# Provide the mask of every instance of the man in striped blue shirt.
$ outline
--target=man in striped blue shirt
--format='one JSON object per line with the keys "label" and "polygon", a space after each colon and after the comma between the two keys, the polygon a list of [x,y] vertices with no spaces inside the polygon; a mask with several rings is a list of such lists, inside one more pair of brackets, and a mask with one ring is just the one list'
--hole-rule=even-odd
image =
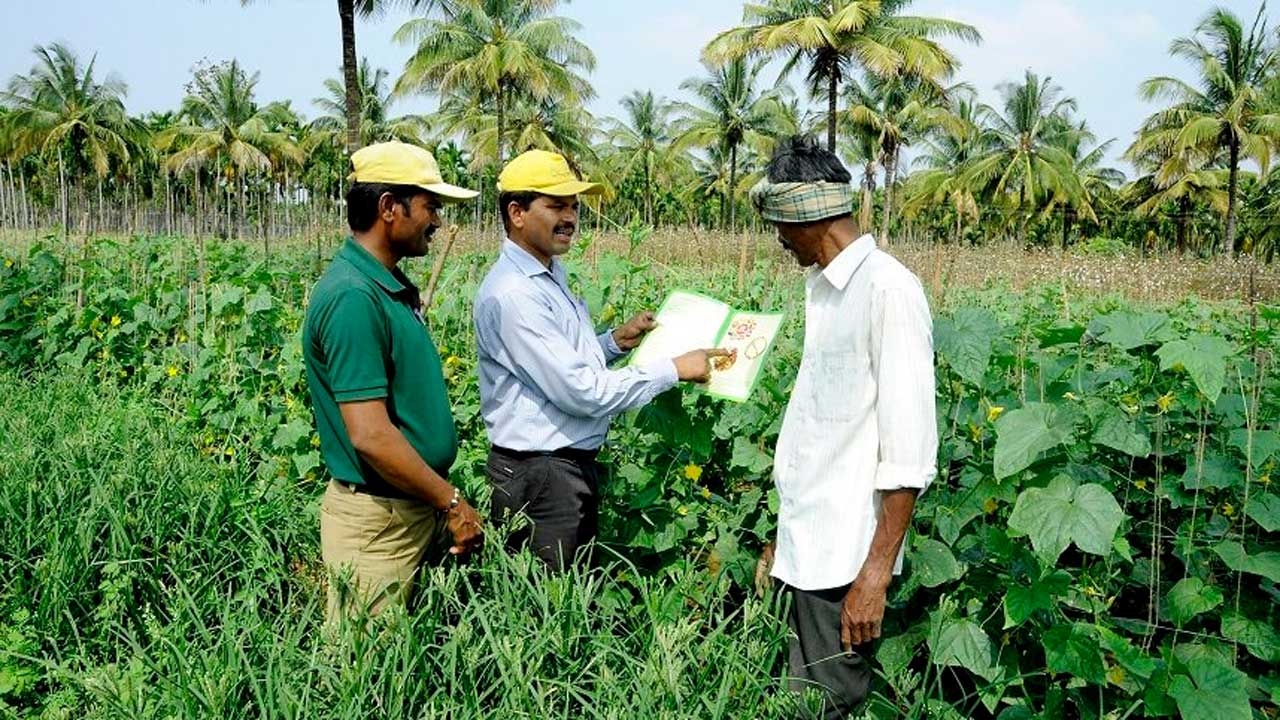
{"label": "man in striped blue shirt", "polygon": [[600,185],[579,180],[561,155],[534,149],[512,160],[497,178],[506,236],[500,255],[479,288],[474,305],[482,411],[492,446],[486,470],[494,489],[490,517],[497,526],[522,512],[530,522],[510,535],[507,543],[514,548],[528,543],[539,557],[556,569],[564,569],[597,533],[600,468],[595,458],[606,437],[611,416],[644,405],[682,380],[704,382],[711,373],[710,358],[727,353],[717,350],[697,350],[671,360],[614,370],[607,365],[637,346],[654,324],[652,313],[641,313],[617,329],[597,335],[584,301],[568,288],[566,269],[555,257],[568,251],[578,224],[578,195],[599,193]]}

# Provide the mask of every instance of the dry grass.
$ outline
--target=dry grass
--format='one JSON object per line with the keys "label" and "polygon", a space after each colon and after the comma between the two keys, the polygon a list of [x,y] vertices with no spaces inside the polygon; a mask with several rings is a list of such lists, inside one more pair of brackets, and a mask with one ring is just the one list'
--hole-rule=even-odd
{"label": "dry grass", "polygon": [[[1257,300],[1280,303],[1280,266],[1257,263],[1250,258],[1205,260],[1174,256],[1142,257],[1112,257],[1054,250],[1026,250],[1006,241],[975,248],[892,242],[881,245],[915,272],[935,297],[949,288],[999,286],[1015,290],[1060,283],[1072,291],[1089,294],[1116,294],[1139,302],[1175,302],[1192,296],[1209,300],[1247,300],[1251,269]],[[744,240],[748,245],[748,263],[785,276],[803,273],[779,247],[774,234],[757,230],[734,234],[721,231],[663,228],[647,236],[637,252],[658,266],[713,271],[739,267]],[[498,228],[479,229],[462,226],[451,253],[496,252],[502,234]],[[629,237],[616,229],[600,233],[588,226],[583,229],[595,238],[590,252],[627,253]],[[290,240],[272,240],[272,248],[303,245],[311,249],[319,242],[325,255],[343,234],[337,228]],[[0,244],[21,252],[41,236],[36,233],[9,231],[0,234]]]}

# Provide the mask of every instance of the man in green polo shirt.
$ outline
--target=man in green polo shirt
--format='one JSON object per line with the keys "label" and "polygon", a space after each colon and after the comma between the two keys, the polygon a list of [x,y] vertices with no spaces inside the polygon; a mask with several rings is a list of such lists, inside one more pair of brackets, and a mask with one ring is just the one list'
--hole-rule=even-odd
{"label": "man in green polo shirt", "polygon": [[402,258],[423,256],[439,221],[441,203],[473,198],[477,193],[444,183],[432,154],[421,148],[396,142],[371,145],[352,154],[353,183],[346,196],[351,235],[312,292],[304,326],[303,347],[307,378],[324,460],[332,479],[325,492],[320,513],[322,557],[332,573],[326,611],[330,621],[361,612],[378,613],[388,604],[407,601],[417,570],[432,545],[449,543],[449,553],[462,556],[477,548],[483,539],[480,517],[447,478],[457,452],[457,437],[438,353],[422,317],[418,290],[396,266]]}

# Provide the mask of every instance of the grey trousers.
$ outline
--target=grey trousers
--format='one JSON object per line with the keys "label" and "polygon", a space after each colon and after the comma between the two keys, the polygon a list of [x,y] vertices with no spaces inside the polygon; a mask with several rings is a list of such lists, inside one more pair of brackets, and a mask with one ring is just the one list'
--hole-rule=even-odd
{"label": "grey trousers", "polygon": [[841,644],[841,610],[849,585],[830,589],[806,591],[782,584],[782,589],[790,595],[791,601],[788,624],[792,634],[789,645],[789,685],[791,689],[800,692],[808,688],[817,688],[827,696],[820,716],[824,720],[845,719],[867,695],[871,678],[870,658],[871,644],[854,646],[852,654],[845,654]]}
{"label": "grey trousers", "polygon": [[[493,489],[489,522],[497,528],[523,513],[529,522],[508,535],[508,547],[514,551],[528,544],[534,553],[552,568],[563,571],[575,561],[580,549],[596,537],[598,531],[599,489],[600,468],[594,457],[564,457],[548,455],[516,457],[491,449],[486,466],[486,473]],[[591,559],[584,557],[580,561],[589,563]]]}

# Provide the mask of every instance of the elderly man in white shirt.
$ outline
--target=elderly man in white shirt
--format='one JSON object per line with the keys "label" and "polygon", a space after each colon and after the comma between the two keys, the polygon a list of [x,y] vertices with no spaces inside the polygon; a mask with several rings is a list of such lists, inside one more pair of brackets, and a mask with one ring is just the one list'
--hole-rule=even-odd
{"label": "elderly man in white shirt", "polygon": [[803,356],[776,447],[773,475],[780,499],[776,542],[765,549],[757,580],[770,573],[791,596],[789,673],[793,689],[816,686],[826,691],[825,718],[844,718],[866,695],[870,680],[869,643],[880,636],[888,586],[901,567],[903,541],[919,495],[936,475],[937,437],[931,315],[919,280],[861,231],[853,217],[852,177],[836,156],[803,137],[781,142],[763,179],[750,194],[762,217],[776,226],[780,242],[803,267],[812,267],[806,282],[805,334]]}

